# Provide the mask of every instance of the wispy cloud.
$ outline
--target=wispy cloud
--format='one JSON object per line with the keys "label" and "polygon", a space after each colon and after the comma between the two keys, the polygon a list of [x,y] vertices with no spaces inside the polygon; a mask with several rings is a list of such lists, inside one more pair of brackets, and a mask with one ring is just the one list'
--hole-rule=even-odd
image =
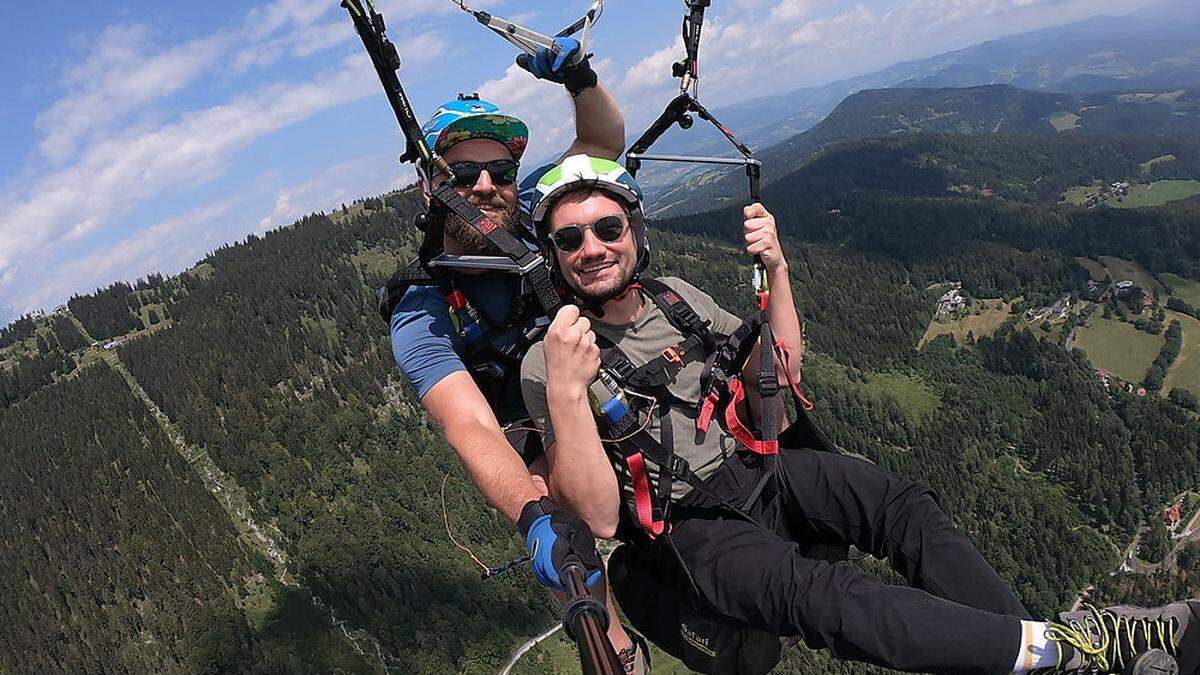
{"label": "wispy cloud", "polygon": [[81,239],[168,190],[197,185],[213,178],[226,169],[233,154],[260,137],[326,109],[373,94],[377,86],[365,56],[355,55],[346,59],[339,68],[321,73],[308,82],[273,84],[220,105],[187,113],[179,120],[156,129],[96,141],[85,150],[77,162],[42,176],[22,199],[4,206],[0,221],[0,268],[12,273],[37,252],[52,250],[61,243]]}
{"label": "wispy cloud", "polygon": [[176,272],[186,268],[198,258],[197,252],[211,250],[242,233],[230,229],[231,215],[243,199],[232,198],[205,205],[145,228],[128,237],[57,266],[49,267],[39,260],[37,272],[40,283],[25,290],[33,306],[45,306],[61,301],[70,295],[106,285],[119,278],[130,278],[129,269],[140,269],[142,274],[160,270]]}
{"label": "wispy cloud", "polygon": [[[378,93],[378,82],[366,56],[355,49],[299,82],[282,79],[207,105],[180,109],[174,98],[207,74],[269,65],[281,57],[300,58],[356,38],[348,20],[330,17],[330,6],[305,0],[278,0],[247,12],[238,23],[180,45],[163,47],[158,36],[147,26],[127,24],[110,26],[81,46],[86,56],[63,70],[61,96],[36,117],[41,158],[33,158],[22,173],[9,179],[0,192],[0,304],[31,308],[84,285],[143,275],[157,259],[138,252],[161,249],[162,234],[227,212],[233,201],[224,200],[140,230],[125,220],[138,209],[168,194],[196,187],[223,175],[233,164],[238,153],[258,139],[326,110]],[[285,218],[328,206],[330,195],[317,195],[324,188],[345,196],[353,182],[335,188],[329,171],[276,197],[272,213],[264,218],[275,227]],[[405,61],[416,63],[442,55],[447,41],[433,31],[403,39]],[[170,250],[194,261],[214,244],[194,237],[173,238]],[[236,236],[250,231],[259,220],[250,215],[233,231],[223,227],[217,231]],[[389,186],[400,173],[394,169],[369,187]],[[32,287],[23,280],[38,279]]]}
{"label": "wispy cloud", "polygon": [[[998,37],[1016,31],[1052,25],[1105,12],[1121,13],[1129,10],[1127,3],[1111,0],[906,0],[881,13],[865,5],[827,0],[739,0],[735,11],[710,10],[701,48],[702,98],[710,105],[718,105],[811,84],[820,84],[894,63],[964,46],[975,40]],[[676,35],[669,44],[656,49],[627,70],[614,86],[623,102],[646,100],[657,95],[665,101],[678,81],[670,77],[670,64],[683,56],[682,42]],[[631,123],[639,115],[631,113]]]}
{"label": "wispy cloud", "polygon": [[37,118],[35,126],[43,135],[38,147],[46,158],[57,163],[70,158],[82,143],[111,131],[128,117],[150,103],[179,91],[217,60],[222,52],[223,36],[209,36],[151,54],[152,36],[146,27],[138,25],[116,25],[103,30],[89,50],[90,55],[84,62],[67,70],[62,80],[67,92]]}
{"label": "wispy cloud", "polygon": [[[131,220],[144,209],[163,213],[162,200],[222,177],[234,166],[251,173],[264,169],[236,164],[252,143],[329,109],[379,93],[377,81],[342,10],[334,2],[271,0],[238,15],[221,28],[181,43],[169,43],[164,34],[146,25],[123,23],[100,29],[77,45],[79,57],[67,59],[54,86],[59,96],[35,116],[36,153],[0,187],[0,305],[21,310],[56,303],[73,292],[161,268],[181,268],[216,245],[254,230],[282,225],[306,213],[397,185],[410,175],[386,160],[365,160],[374,178],[341,162],[289,187],[267,182],[245,188],[243,195],[210,198],[205,205],[140,229]],[[897,0],[888,4],[835,0],[730,0],[710,9],[702,51],[702,101],[713,106],[826,81],[1006,33],[1063,22],[1104,11],[1123,12],[1125,0]],[[677,89],[669,67],[684,51],[674,28],[655,44],[634,44],[610,37],[596,44],[598,71],[623,105],[630,131],[641,129]],[[428,64],[447,56],[460,20],[473,39],[488,39],[448,0],[377,0],[406,64],[406,85],[441,72]],[[558,85],[541,82],[511,64],[503,73],[481,83],[476,90],[528,121],[532,131],[530,160],[563,151],[575,133],[569,99]],[[497,0],[473,0],[472,7],[517,7]],[[324,62],[310,57],[331,54]]]}
{"label": "wispy cloud", "polygon": [[257,231],[264,232],[293,222],[304,216],[318,211],[331,212],[343,203],[348,203],[361,196],[374,195],[397,189],[413,182],[409,172],[396,166],[392,152],[361,157],[329,167],[310,179],[298,184],[278,189],[273,192],[273,204],[269,213],[258,219]]}

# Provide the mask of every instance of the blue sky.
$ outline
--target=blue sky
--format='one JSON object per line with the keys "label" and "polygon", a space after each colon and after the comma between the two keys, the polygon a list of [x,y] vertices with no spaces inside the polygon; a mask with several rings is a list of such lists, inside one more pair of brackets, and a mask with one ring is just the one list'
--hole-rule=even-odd
{"label": "blue sky", "polygon": [[[178,273],[220,245],[291,223],[303,215],[411,183],[412,169],[395,164],[402,145],[394,120],[345,12],[332,0],[208,0],[202,3],[127,2],[5,3],[0,12],[0,91],[0,280],[0,325],[29,310],[54,308],[72,295],[153,272]],[[826,82],[1016,32],[1055,25],[1101,13],[1123,13],[1150,3],[1146,0],[714,0],[703,39],[701,98],[709,107]],[[476,91],[525,118],[532,130],[530,157],[544,157],[565,147],[571,138],[570,103],[559,87],[536,81],[512,65],[515,50],[458,10],[452,0],[378,0],[405,64],[400,74],[416,108],[424,115],[459,91]],[[669,64],[680,57],[681,0],[609,0],[592,39],[597,71],[623,104],[630,131],[641,128],[672,94]],[[470,4],[551,33],[583,13],[590,0],[476,0]]]}

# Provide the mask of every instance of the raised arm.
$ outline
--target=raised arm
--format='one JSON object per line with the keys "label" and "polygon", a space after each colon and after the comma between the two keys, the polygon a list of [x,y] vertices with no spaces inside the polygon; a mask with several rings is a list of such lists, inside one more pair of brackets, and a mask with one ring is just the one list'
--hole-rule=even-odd
{"label": "raised arm", "polygon": [[563,84],[571,96],[575,115],[576,137],[565,154],[560,159],[577,154],[583,154],[616,160],[623,151],[625,139],[624,119],[616,100],[606,88],[599,84],[588,57],[573,65],[568,62],[580,50],[580,43],[572,38],[557,38],[555,52],[540,48],[535,56],[523,55],[516,62],[538,78]]}
{"label": "raised arm", "polygon": [[460,371],[448,375],[432,387],[421,401],[432,418],[444,431],[447,439],[472,480],[489,504],[500,511],[514,523],[518,520],[522,509],[528,502],[537,500],[543,495],[532,479],[524,462],[505,437],[490,407],[474,382],[466,372]]}
{"label": "raised arm", "polygon": [[563,157],[582,154],[614,160],[618,158],[624,150],[625,132],[623,116],[617,102],[609,90],[600,83],[583,91],[573,98],[575,112],[576,138]]}
{"label": "raised arm", "polygon": [[541,356],[535,351],[530,353],[523,368],[523,386],[527,407],[535,418],[547,416],[554,440],[546,447],[550,470],[550,487],[554,500],[583,519],[598,537],[611,537],[615,533],[620,507],[620,493],[616,476],[602,446],[588,396],[588,388],[599,368],[599,352],[588,320],[580,316],[578,308],[569,304],[559,311],[544,340],[545,385],[543,390],[537,382],[531,382],[530,373],[538,369],[531,361]]}
{"label": "raised arm", "polygon": [[[778,237],[775,219],[762,204],[756,203],[744,208],[744,233],[747,253],[762,258],[771,292],[766,310],[775,341],[781,345],[788,357],[786,365],[775,359],[780,386],[787,387],[787,376],[789,372],[794,381],[799,382],[801,375],[801,364],[803,352],[802,331],[791,288],[787,262]],[[757,420],[759,409],[759,398],[756,391],[759,360],[759,349],[754,349],[743,371],[743,380],[753,394],[750,398],[751,410]]]}

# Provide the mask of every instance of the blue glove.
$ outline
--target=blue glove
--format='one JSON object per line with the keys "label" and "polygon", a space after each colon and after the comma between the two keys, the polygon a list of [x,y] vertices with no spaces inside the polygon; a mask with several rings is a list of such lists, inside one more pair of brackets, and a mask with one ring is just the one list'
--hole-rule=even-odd
{"label": "blue glove", "polygon": [[592,587],[600,578],[600,565],[593,535],[587,523],[559,508],[546,496],[537,501],[530,501],[525,506],[518,521],[518,529],[525,539],[535,578],[544,585],[557,590],[565,590],[561,577],[563,569],[568,561],[576,561],[583,566],[587,586]]}
{"label": "blue glove", "polygon": [[572,95],[576,96],[585,89],[596,86],[597,77],[590,65],[590,55],[573,64],[568,64],[579,52],[581,48],[579,41],[573,38],[554,38],[554,49],[539,47],[534,55],[522,54],[517,57],[517,64],[538,78],[565,85]]}

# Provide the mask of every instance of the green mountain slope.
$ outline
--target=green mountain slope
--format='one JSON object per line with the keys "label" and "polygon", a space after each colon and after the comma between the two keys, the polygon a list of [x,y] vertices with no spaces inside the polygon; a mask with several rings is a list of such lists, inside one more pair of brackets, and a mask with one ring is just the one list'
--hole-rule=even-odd
{"label": "green mountain slope", "polygon": [[[1191,0],[1163,0],[1125,16],[1099,16],[1065,25],[1001,38],[926,58],[904,62],[870,73],[817,86],[764,96],[713,110],[715,115],[755,150],[764,150],[817,124],[845,99],[859,91],[894,87],[921,88],[971,87],[996,84],[1043,92],[1081,93],[1171,91],[1181,87],[1200,84],[1200,54],[1195,47],[1195,35],[1200,33],[1200,12]],[[730,150],[722,138],[698,131],[705,125],[697,125],[691,131],[671,130],[654,150],[667,154],[720,154]],[[704,168],[688,168],[674,165],[648,165],[638,178],[651,195],[708,171]]]}
{"label": "green mountain slope", "polygon": [[[353,653],[309,602],[275,583],[269,563],[241,540],[226,516],[147,411],[113,370],[102,364],[42,391],[0,414],[0,459],[8,469],[0,474],[0,624],[0,670],[15,673],[52,672],[278,672],[289,670],[340,668],[348,672],[373,672],[368,663]],[[294,599],[284,619],[268,604],[252,626],[242,607],[265,594]],[[323,649],[306,653],[304,642]]]}
{"label": "green mountain slope", "polygon": [[[764,181],[769,182],[789,174],[818,152],[841,141],[929,132],[987,135],[1019,133],[1064,136],[1074,142],[1054,147],[1052,154],[1065,157],[1080,151],[1095,156],[1095,141],[1073,136],[1128,134],[1144,137],[1166,136],[1190,148],[1187,138],[1196,138],[1200,129],[1200,93],[1187,89],[1140,96],[1113,94],[1056,94],[1027,91],[1004,85],[954,89],[887,89],[864,91],[849,97],[816,126],[757,154],[764,163]],[[745,199],[745,177],[738,172],[709,172],[660,193],[650,211],[660,217],[705,211],[732,200]],[[1020,146],[1060,143],[1061,139],[1017,141]],[[1138,177],[1140,167],[1122,167],[1125,176]],[[1074,163],[1099,169],[1093,157]],[[1122,152],[1137,151],[1136,143],[1124,142]],[[1169,147],[1157,140],[1146,147]],[[1144,155],[1143,162],[1164,155]],[[1176,165],[1170,169],[1192,175]],[[1079,148],[1072,153],[1066,147]]]}
{"label": "green mountain slope", "polygon": [[[816,403],[815,417],[843,449],[930,483],[951,515],[1034,611],[1046,615],[1071,605],[1083,589],[1108,579],[1140,527],[1178,494],[1200,484],[1200,429],[1189,412],[1159,397],[1140,397],[1101,385],[1082,351],[1068,351],[1013,322],[959,345],[944,335],[915,350],[935,312],[937,282],[958,281],[972,296],[1010,300],[1018,311],[1084,288],[1089,277],[1074,256],[1123,256],[1151,270],[1196,279],[1198,204],[1181,202],[1150,210],[1081,209],[1048,203],[1047,174],[1060,184],[1141,165],[1150,151],[1179,157],[1151,170],[1187,167],[1195,154],[1177,139],[1161,139],[1162,148],[1114,139],[1052,136],[1054,143],[1023,143],[1015,137],[923,134],[840,144],[767,188],[765,197],[782,224],[798,306],[805,317],[810,350],[803,385]],[[557,620],[547,596],[522,569],[488,581],[446,535],[447,521],[458,539],[492,565],[522,552],[505,519],[484,506],[406,386],[397,381],[384,327],[373,311],[371,288],[413,250],[412,192],[366,202],[351,213],[310,216],[287,228],[215,251],[195,272],[156,285],[166,327],[130,333],[111,351],[89,345],[50,350],[78,362],[118,360],[189,444],[238,484],[255,519],[276,529],[288,572],[353,632],[374,638],[391,673],[494,672],[513,649]],[[122,381],[97,364],[77,376],[29,383],[0,416],[0,448],[32,446],[11,462],[14,490],[35,484],[53,498],[0,501],[8,528],[28,528],[50,504],[87,497],[88,508],[123,514],[155,512],[119,468],[147,472],[180,464]],[[332,670],[298,640],[275,643],[253,603],[228,589],[266,564],[238,547],[239,536],[183,466],[173,480],[193,487],[157,510],[189,525],[142,529],[130,544],[172,562],[194,526],[212,548],[206,575],[190,564],[175,575],[200,575],[196,595],[204,601],[229,595],[221,626],[206,644],[242,656],[243,670]],[[750,312],[749,264],[737,251],[738,215],[731,209],[657,222],[652,228],[652,272],[686,276],[736,313]],[[62,643],[125,644],[124,623],[110,629],[91,609],[64,623],[25,609],[47,603],[19,572],[4,578],[9,620],[0,635],[14,645],[63,634]],[[95,565],[130,566],[123,535],[94,518],[59,532],[63,577],[80,586]],[[36,336],[52,319],[14,327],[3,370],[38,350]],[[323,632],[301,604],[277,601],[274,625]],[[791,658],[781,672],[860,672],[806,652]],[[144,306],[102,291],[107,326]],[[191,596],[181,596],[160,614],[189,635]],[[14,532],[0,541],[36,562],[39,548]],[[70,456],[98,457],[67,472],[50,470]],[[63,656],[34,651],[35,667]],[[163,496],[167,476],[149,480]],[[27,663],[0,666],[24,673]],[[97,543],[116,541],[119,553]]]}

